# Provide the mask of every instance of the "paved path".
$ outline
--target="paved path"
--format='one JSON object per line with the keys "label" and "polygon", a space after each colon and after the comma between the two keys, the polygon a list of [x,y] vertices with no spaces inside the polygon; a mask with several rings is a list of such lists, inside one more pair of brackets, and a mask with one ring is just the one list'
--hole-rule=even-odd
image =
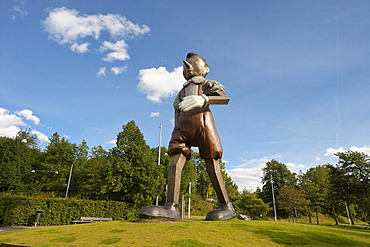
{"label": "paved path", "polygon": [[5,232],[19,230],[27,229],[31,228],[35,228],[36,227],[28,226],[0,226],[0,233]]}

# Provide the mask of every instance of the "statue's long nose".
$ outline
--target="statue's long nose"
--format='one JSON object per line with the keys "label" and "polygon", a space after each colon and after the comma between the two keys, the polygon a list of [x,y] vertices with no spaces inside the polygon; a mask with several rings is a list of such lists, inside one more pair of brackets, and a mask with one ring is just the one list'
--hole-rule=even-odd
{"label": "statue's long nose", "polygon": [[185,64],[188,69],[192,69],[192,66],[188,61],[184,60],[183,63]]}

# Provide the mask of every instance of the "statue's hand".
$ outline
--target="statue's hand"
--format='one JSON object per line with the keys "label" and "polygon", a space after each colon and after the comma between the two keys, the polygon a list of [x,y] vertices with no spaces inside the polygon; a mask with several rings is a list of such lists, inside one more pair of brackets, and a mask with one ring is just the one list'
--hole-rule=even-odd
{"label": "statue's hand", "polygon": [[189,95],[191,96],[184,97],[182,101],[178,104],[180,110],[183,111],[187,111],[191,110],[195,108],[198,108],[206,106],[208,102],[208,97],[205,95],[200,96],[198,95]]}

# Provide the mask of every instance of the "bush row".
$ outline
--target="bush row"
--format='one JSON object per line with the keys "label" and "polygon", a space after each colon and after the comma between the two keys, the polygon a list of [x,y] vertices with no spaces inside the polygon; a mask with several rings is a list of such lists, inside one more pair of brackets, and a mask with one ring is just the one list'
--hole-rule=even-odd
{"label": "bush row", "polygon": [[71,224],[73,220],[77,220],[81,217],[97,217],[112,218],[116,220],[136,219],[140,209],[135,209],[133,205],[128,203],[113,201],[97,201],[74,199],[50,198],[6,195],[0,195],[0,224],[5,225],[30,225],[34,224],[34,218],[36,210],[42,210],[42,214],[39,225],[58,225]]}

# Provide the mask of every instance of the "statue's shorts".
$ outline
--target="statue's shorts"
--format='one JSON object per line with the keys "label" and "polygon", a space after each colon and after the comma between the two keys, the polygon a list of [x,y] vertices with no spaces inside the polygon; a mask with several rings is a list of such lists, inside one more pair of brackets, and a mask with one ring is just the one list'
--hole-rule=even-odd
{"label": "statue's shorts", "polygon": [[190,147],[194,146],[199,148],[200,157],[204,159],[210,159],[208,158],[218,159],[222,157],[223,150],[219,136],[215,127],[213,116],[208,106],[206,107],[198,108],[185,112],[180,112],[174,117],[177,117],[176,125],[172,133],[172,136],[169,144],[168,153],[170,155],[177,153],[183,153],[189,160],[191,155]]}

